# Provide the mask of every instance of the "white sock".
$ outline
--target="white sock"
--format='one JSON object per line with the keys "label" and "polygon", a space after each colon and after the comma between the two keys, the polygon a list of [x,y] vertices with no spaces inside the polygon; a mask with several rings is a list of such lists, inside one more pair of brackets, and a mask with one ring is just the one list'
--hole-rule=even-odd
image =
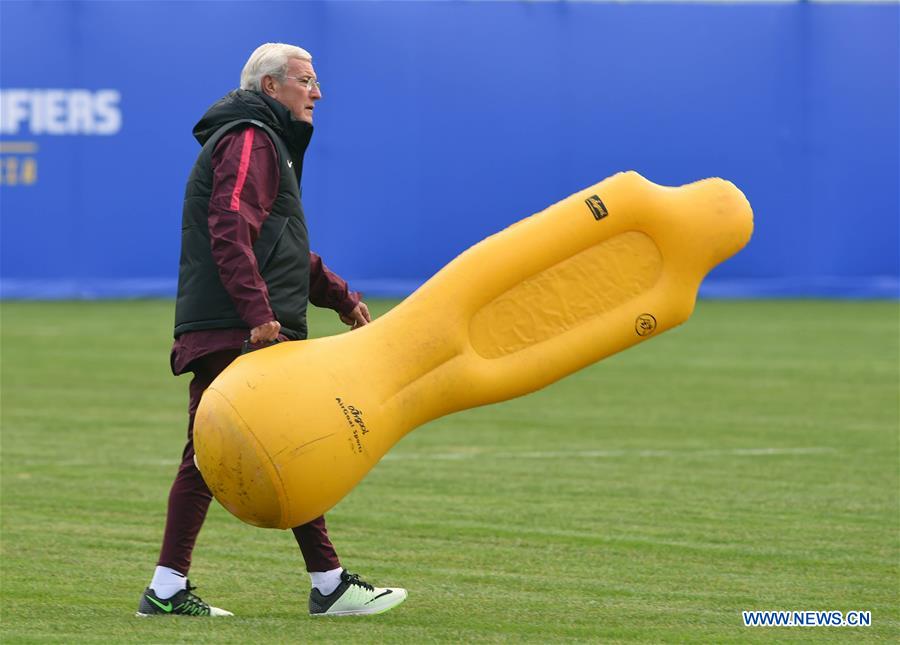
{"label": "white sock", "polygon": [[339,585],[341,581],[340,576],[344,568],[339,567],[335,569],[323,572],[309,572],[311,580],[312,587],[316,588],[322,595],[326,596],[331,594]]}
{"label": "white sock", "polygon": [[153,578],[149,586],[162,601],[173,596],[180,591],[186,588],[186,576],[175,570],[167,567],[156,566]]}

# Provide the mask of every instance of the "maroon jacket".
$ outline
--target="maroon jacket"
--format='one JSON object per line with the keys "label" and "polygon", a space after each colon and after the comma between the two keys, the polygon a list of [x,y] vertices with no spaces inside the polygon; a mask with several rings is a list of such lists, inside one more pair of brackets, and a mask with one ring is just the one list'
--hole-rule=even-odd
{"label": "maroon jacket", "polygon": [[[253,251],[253,245],[273,205],[279,185],[280,175],[275,146],[263,130],[250,126],[235,129],[222,137],[213,154],[213,186],[209,206],[209,228],[212,254],[223,284],[241,317],[251,329],[275,319],[269,303],[267,287],[260,274]],[[176,339],[172,349],[170,361],[173,373],[177,375],[190,371],[191,363],[199,357],[220,351],[240,348],[249,335],[248,329],[219,329],[185,332]],[[349,314],[360,301],[360,294],[349,290],[346,282],[328,269],[317,254],[310,252],[310,301],[313,305],[333,309],[342,314]]]}

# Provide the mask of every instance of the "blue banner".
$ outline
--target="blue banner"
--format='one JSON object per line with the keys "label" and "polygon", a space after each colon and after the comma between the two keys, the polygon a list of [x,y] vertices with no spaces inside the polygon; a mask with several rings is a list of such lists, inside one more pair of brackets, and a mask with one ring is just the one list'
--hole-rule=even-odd
{"label": "blue banner", "polygon": [[676,185],[713,175],[728,178],[744,190],[755,210],[756,234],[747,249],[712,273],[702,293],[712,296],[898,297],[900,220],[898,4],[823,3],[701,4],[472,2],[3,2],[0,11],[0,295],[7,298],[174,295],[184,183],[199,149],[190,129],[210,104],[238,85],[242,65],[258,44],[271,41],[295,43],[311,51],[324,95],[316,110],[316,130],[304,166],[304,202],[314,248],[334,270],[371,295],[407,293],[471,244],[619,170],[634,169],[657,183]]}

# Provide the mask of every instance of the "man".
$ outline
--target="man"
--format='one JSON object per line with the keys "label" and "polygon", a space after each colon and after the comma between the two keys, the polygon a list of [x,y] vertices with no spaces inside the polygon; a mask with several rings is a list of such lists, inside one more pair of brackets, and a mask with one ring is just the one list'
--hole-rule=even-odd
{"label": "man", "polygon": [[[137,615],[179,614],[203,616],[231,616],[231,612],[211,606],[194,594],[187,578],[194,545],[212,497],[195,464],[192,439],[194,416],[204,390],[240,353],[245,340],[257,347],[273,341],[301,340],[307,337],[306,314],[307,302],[334,309],[354,329],[371,321],[366,304],[310,250],[300,195],[300,182],[304,153],[311,138],[314,106],[322,96],[309,53],[297,46],[267,43],[254,50],[241,73],[241,87],[211,106],[192,131],[202,147],[187,184],[184,203],[178,295],[176,300],[175,341],[171,356],[173,374],[191,372],[188,438],[169,498],[167,520],[160,557],[152,581],[141,598]],[[342,568],[326,529],[324,516],[292,529],[312,581],[308,612],[315,617],[382,613],[406,599],[405,589],[375,588]]]}

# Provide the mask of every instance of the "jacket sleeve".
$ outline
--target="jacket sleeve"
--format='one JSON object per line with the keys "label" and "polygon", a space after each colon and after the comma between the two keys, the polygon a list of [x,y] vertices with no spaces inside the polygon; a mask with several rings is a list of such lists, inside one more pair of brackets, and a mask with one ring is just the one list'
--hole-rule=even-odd
{"label": "jacket sleeve", "polygon": [[263,225],[270,212],[276,196],[280,179],[280,173],[274,145],[264,131],[252,126],[230,132],[221,138],[212,155],[213,182],[208,221],[212,253],[221,281],[241,317],[251,329],[275,319],[269,300],[267,287],[259,271],[253,247]]}
{"label": "jacket sleeve", "polygon": [[357,292],[350,291],[347,282],[327,268],[320,256],[310,251],[310,280],[309,299],[312,304],[319,307],[330,308],[346,316],[360,303],[361,295]]}

